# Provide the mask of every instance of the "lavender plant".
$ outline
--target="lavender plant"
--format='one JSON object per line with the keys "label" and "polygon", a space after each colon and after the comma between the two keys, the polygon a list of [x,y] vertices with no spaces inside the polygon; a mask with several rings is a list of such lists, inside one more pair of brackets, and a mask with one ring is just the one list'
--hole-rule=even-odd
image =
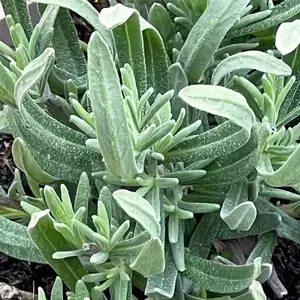
{"label": "lavender plant", "polygon": [[[134,1],[113,5],[98,13],[86,0],[37,0],[42,17],[38,25],[32,29],[24,2],[3,0],[3,4],[14,47],[0,43],[0,100],[5,105],[1,115],[6,121],[5,125],[15,138],[12,150],[16,166],[14,182],[7,193],[1,192],[7,202],[1,209],[1,251],[17,258],[49,264],[59,276],[53,286],[52,299],[63,299],[62,281],[69,287],[68,299],[141,299],[138,289],[148,299],[214,299],[257,300],[266,299],[261,284],[267,281],[279,297],[286,293],[276,276],[271,260],[278,235],[299,243],[299,148],[297,141],[300,134],[296,120],[299,115],[299,75],[298,50],[282,57],[297,47],[297,42],[287,51],[281,47],[284,36],[278,31],[275,50],[275,27],[300,12],[300,2],[287,0],[277,5],[275,1],[221,0]],[[69,10],[80,15],[95,28],[87,46],[78,39]],[[19,171],[25,174],[32,195],[26,195]],[[39,290],[39,300],[46,299],[44,292]]]}

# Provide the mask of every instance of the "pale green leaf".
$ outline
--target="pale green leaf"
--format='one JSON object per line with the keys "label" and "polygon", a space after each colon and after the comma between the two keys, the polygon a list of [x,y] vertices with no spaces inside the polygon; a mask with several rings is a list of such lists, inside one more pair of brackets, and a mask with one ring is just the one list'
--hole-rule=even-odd
{"label": "pale green leaf", "polygon": [[101,10],[99,17],[107,27],[111,29],[113,34],[118,56],[118,62],[120,67],[122,67],[127,63],[132,67],[135,77],[137,83],[138,93],[140,97],[146,92],[147,88],[146,68],[143,39],[140,22],[141,18],[137,10],[125,6],[120,4],[115,5]]}
{"label": "pale green leaf", "polygon": [[153,238],[145,244],[135,260],[131,263],[130,267],[141,274],[146,278],[160,273],[164,271],[165,267],[165,257],[163,244],[159,238]]}
{"label": "pale green leaf", "polygon": [[275,43],[276,47],[282,55],[286,55],[290,53],[296,49],[300,43],[300,20],[294,20],[296,21],[282,23],[279,27],[276,34],[276,39]]}
{"label": "pale green leaf", "polygon": [[158,237],[160,233],[160,228],[159,221],[157,220],[155,212],[150,203],[145,199],[136,193],[126,190],[118,190],[113,193],[113,197],[117,202],[120,207],[132,218],[134,219],[146,230],[154,237]]}
{"label": "pale green leaf", "polygon": [[71,291],[74,291],[77,282],[82,276],[86,274],[86,271],[77,257],[58,260],[53,259],[53,254],[58,251],[68,251],[73,250],[71,245],[67,242],[59,232],[55,230],[54,225],[53,219],[50,217],[49,210],[46,210],[41,212],[33,214],[27,230],[32,240],[35,245],[41,252],[46,262],[53,268],[60,278],[64,281]]}
{"label": "pale green leaf", "polygon": [[27,3],[25,1],[13,0],[2,0],[1,3],[6,16],[11,15],[15,23],[19,23],[23,28],[25,32],[28,39],[29,39],[32,33],[32,24],[30,18],[29,12],[27,7]]}
{"label": "pale green leaf", "polygon": [[56,278],[53,285],[51,292],[51,300],[61,300],[63,297],[63,284],[62,280],[58,277],[56,277]]}
{"label": "pale green leaf", "polygon": [[131,178],[136,175],[138,171],[135,162],[133,146],[127,122],[125,110],[125,103],[121,92],[118,74],[110,52],[100,33],[94,32],[88,46],[88,73],[91,104],[95,115],[96,129],[97,136],[101,152],[106,166],[111,174],[118,178]]}
{"label": "pale green leaf", "polygon": [[168,250],[166,254],[165,270],[161,273],[154,276],[148,277],[147,282],[145,290],[145,295],[155,297],[155,295],[160,295],[164,297],[171,298],[173,297],[175,288],[176,281],[178,273],[173,261],[172,256],[169,250]]}
{"label": "pale green leaf", "polygon": [[300,176],[300,146],[298,146],[294,152],[290,155],[285,163],[278,169],[274,170],[270,159],[268,155],[264,153],[262,155],[258,165],[256,168],[261,175],[263,176],[264,180],[268,185],[276,187],[285,186],[295,186],[299,184]]}
{"label": "pale green leaf", "polygon": [[50,75],[49,82],[53,90],[58,93],[62,93],[64,90],[64,86],[68,80],[72,80],[75,85],[78,89],[86,89],[87,79],[86,61],[82,50],[79,43],[79,40],[76,29],[69,11],[64,8],[60,8],[55,21],[53,38],[51,44],[55,51],[56,62]]}
{"label": "pale green leaf", "polygon": [[213,261],[211,261],[186,253],[186,266],[187,268],[184,274],[186,277],[201,285],[201,287],[209,291],[226,294],[227,293],[234,293],[242,291],[250,286],[255,278],[260,274],[261,266],[261,262],[260,258],[255,259],[253,264],[244,265],[240,266],[234,265],[226,265]]}
{"label": "pale green leaf", "polygon": [[235,230],[235,231],[230,230],[225,222],[221,224],[220,231],[219,229],[218,235],[218,239],[222,240],[226,240],[240,238],[262,234],[276,229],[280,226],[281,222],[282,219],[278,213],[258,213],[255,221],[249,231],[245,232]]}
{"label": "pale green leaf", "polygon": [[166,45],[172,37],[173,39],[173,36],[175,32],[175,27],[168,12],[164,6],[159,3],[153,3],[153,4],[150,9],[148,19],[151,24],[158,30],[164,41]]}
{"label": "pale green leaf", "polygon": [[45,263],[45,261],[39,250],[35,247],[27,233],[26,226],[20,224],[9,220],[0,215],[1,230],[0,231],[0,250],[1,252],[18,259],[23,260],[30,261],[38,263]]}
{"label": "pale green leaf", "polygon": [[108,29],[100,22],[99,18],[99,14],[97,10],[87,1],[83,0],[32,0],[32,2],[41,3],[59,6],[69,9],[81,16],[90,24],[102,35],[103,39],[107,42],[109,46],[113,49],[113,44],[112,37]]}
{"label": "pale green leaf", "polygon": [[8,121],[13,133],[14,137],[21,137],[26,144],[34,158],[43,170],[54,177],[71,182],[77,182],[83,172],[93,173],[92,162],[97,162],[97,167],[101,167],[96,171],[104,170],[104,166],[100,155],[88,149],[85,145],[86,136],[64,125],[51,117],[29,97],[26,97],[23,103],[23,116],[16,110],[10,109]]}
{"label": "pale green leaf", "polygon": [[262,31],[267,29],[272,28],[297,15],[300,11],[300,5],[298,0],[286,0],[277,5],[273,8],[271,15],[267,18],[258,22],[251,24],[240,29],[234,30],[228,34],[228,38],[230,38],[247,35]]}
{"label": "pale green leaf", "polygon": [[214,71],[212,79],[212,85],[218,85],[223,77],[228,74],[234,71],[247,69],[251,70],[254,69],[259,71],[265,73],[276,75],[281,75],[286,76],[291,75],[292,70],[285,62],[269,54],[263,52],[257,51],[245,51],[247,52],[238,53],[231,56],[225,59],[218,65]]}
{"label": "pale green leaf", "polygon": [[220,215],[222,219],[228,226],[231,230],[248,231],[251,227],[256,219],[257,213],[256,208],[253,202],[248,201],[248,180],[244,177],[239,181],[232,184],[230,189],[225,199],[221,210]]}
{"label": "pale green leaf", "polygon": [[12,152],[15,164],[16,164],[17,168],[24,172],[25,174],[36,182],[43,184],[47,184],[52,183],[57,179],[44,171],[38,164],[30,152],[30,151],[24,142],[21,138],[16,138],[13,143],[12,150]]}
{"label": "pale green leaf", "polygon": [[206,9],[190,32],[187,39],[182,48],[177,61],[182,64],[191,82],[198,82],[201,78],[209,65],[216,51],[220,45],[224,37],[229,30],[238,20],[243,11],[251,0],[229,0],[225,1],[221,0],[210,0]]}
{"label": "pale green leaf", "polygon": [[16,83],[14,91],[14,95],[17,107],[20,109],[21,113],[23,113],[23,102],[28,91],[38,83],[43,77],[48,75],[53,65],[55,57],[54,49],[48,47],[42,54],[28,64],[23,71],[21,77],[19,77]]}

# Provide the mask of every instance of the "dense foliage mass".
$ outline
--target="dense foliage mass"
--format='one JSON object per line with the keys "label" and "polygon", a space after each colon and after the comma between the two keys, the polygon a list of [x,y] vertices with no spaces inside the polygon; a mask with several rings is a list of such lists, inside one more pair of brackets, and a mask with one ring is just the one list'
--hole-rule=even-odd
{"label": "dense foliage mass", "polygon": [[[25,0],[2,0],[12,40],[13,48],[0,42],[0,99],[3,104],[1,130],[14,135],[12,152],[16,166],[14,181],[7,194],[1,191],[8,201],[0,210],[0,250],[16,258],[50,264],[58,276],[53,288],[52,300],[63,300],[62,283],[68,285],[68,300],[106,299],[123,300],[146,298],[151,299],[199,300],[203,299],[266,300],[261,283],[268,282],[279,298],[286,293],[272,266],[272,255],[278,235],[300,244],[300,209],[300,148],[297,143],[300,133],[298,118],[300,114],[300,26],[299,22],[300,0],[177,0],[163,1],[139,0],[118,4],[111,1],[111,6],[98,13],[87,0],[37,0],[42,18],[36,27],[31,26]],[[78,14],[95,29],[88,44],[79,40],[70,12]],[[25,193],[20,173],[25,174],[31,193]],[[46,298],[40,289],[39,300]]]}

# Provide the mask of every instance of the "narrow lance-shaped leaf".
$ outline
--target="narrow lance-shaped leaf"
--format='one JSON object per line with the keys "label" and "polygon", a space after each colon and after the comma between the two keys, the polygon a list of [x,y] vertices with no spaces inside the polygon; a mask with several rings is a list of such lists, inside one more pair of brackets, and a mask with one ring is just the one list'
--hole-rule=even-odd
{"label": "narrow lance-shaped leaf", "polygon": [[113,197],[117,202],[120,207],[131,217],[134,219],[146,230],[154,237],[158,237],[160,233],[160,228],[159,221],[157,220],[155,212],[150,203],[145,199],[136,193],[126,190],[118,190],[113,193]]}
{"label": "narrow lance-shaped leaf", "polygon": [[[51,5],[47,5],[46,9],[41,13],[41,9],[40,11],[41,15],[41,19],[40,19],[38,24],[39,28],[39,34],[34,45],[29,46],[34,47],[35,51],[34,55],[35,54],[38,56],[43,53],[46,48],[49,47],[53,36],[54,30],[54,24],[58,13],[60,8],[59,6]],[[31,45],[32,41],[30,41]]]}
{"label": "narrow lance-shaped leaf", "polygon": [[126,117],[124,100],[121,92],[118,74],[116,69],[110,52],[105,42],[98,32],[93,32],[88,48],[88,73],[91,104],[95,115],[96,129],[97,136],[101,152],[105,163],[110,173],[118,178],[131,178],[136,175],[138,171],[136,165],[133,146],[130,135]]}
{"label": "narrow lance-shaped leaf", "polygon": [[187,268],[184,275],[191,280],[200,284],[201,282],[201,287],[209,291],[226,294],[227,293],[234,293],[239,292],[247,288],[251,285],[253,281],[260,273],[261,266],[261,262],[260,258],[255,259],[254,263],[252,264],[240,266],[232,265],[226,265],[216,262],[207,260],[187,253],[185,257],[186,257],[186,264]]}
{"label": "narrow lance-shaped leaf", "polygon": [[229,30],[237,21],[250,0],[230,0],[226,1],[220,0],[210,0],[206,9],[190,32],[188,37],[180,53],[177,61],[182,64],[191,82],[198,82],[201,78],[209,65],[215,52],[220,45],[224,37]]}
{"label": "narrow lance-shaped leaf", "polygon": [[225,222],[231,230],[249,231],[255,220],[257,215],[257,211],[255,206],[253,202],[248,201],[248,180],[244,177],[239,181],[232,184],[230,189],[224,201],[220,214],[221,217]]}
{"label": "narrow lance-shaped leaf", "polygon": [[41,3],[59,6],[69,9],[81,16],[89,23],[102,35],[103,39],[107,42],[111,49],[112,51],[113,49],[113,44],[112,37],[108,29],[100,22],[99,18],[99,14],[97,10],[87,1],[83,0],[32,0],[32,2]]}
{"label": "narrow lance-shaped leaf", "polygon": [[145,244],[136,258],[131,264],[130,267],[141,274],[145,277],[147,277],[158,274],[164,271],[165,267],[165,256],[163,244],[159,238],[153,238]]}
{"label": "narrow lance-shaped leaf", "polygon": [[56,272],[63,280],[72,291],[74,291],[77,282],[82,276],[86,274],[86,271],[78,258],[69,258],[57,260],[53,259],[52,256],[55,252],[60,251],[64,251],[73,250],[71,245],[67,242],[59,232],[55,230],[54,225],[53,219],[50,217],[49,210],[46,210],[41,212],[33,214],[30,222],[28,226],[28,232],[33,242],[40,250],[43,256],[47,262]]}
{"label": "narrow lance-shaped leaf", "polygon": [[148,19],[151,24],[158,30],[164,41],[166,45],[170,40],[173,36],[175,32],[175,26],[171,19],[171,18],[168,12],[164,6],[158,3],[153,3],[153,4],[150,9]]}
{"label": "narrow lance-shaped leaf", "polygon": [[277,5],[273,8],[271,15],[267,18],[244,27],[236,30],[232,30],[227,37],[230,38],[247,35],[262,31],[267,29],[272,28],[297,15],[300,11],[300,5],[298,0],[286,0]]}
{"label": "narrow lance-shaped leaf", "polygon": [[5,104],[9,104],[10,105],[15,106],[14,91],[16,78],[14,78],[14,74],[7,68],[3,65],[1,61],[0,62],[0,73],[2,74],[0,78],[0,102]]}
{"label": "narrow lance-shaped leaf", "polygon": [[196,256],[206,259],[209,255],[211,248],[212,243],[216,238],[222,221],[218,213],[212,213],[208,214],[205,214],[202,218],[194,232],[192,236],[190,241],[189,246],[190,253]]}
{"label": "narrow lance-shaped leaf", "polygon": [[159,295],[164,297],[171,298],[173,297],[175,288],[176,281],[178,273],[173,261],[171,252],[169,248],[168,248],[166,252],[166,255],[165,268],[163,272],[147,279],[147,282],[145,291],[145,295],[154,297]]}
{"label": "narrow lance-shaped leaf", "polygon": [[161,92],[161,94],[165,93],[169,90],[168,77],[168,71],[169,63],[168,58],[164,44],[162,38],[157,30],[149,23],[143,19],[141,19],[141,27],[143,36],[144,46],[146,65],[147,74],[148,88],[154,87],[154,92],[153,97]]}
{"label": "narrow lance-shaped leaf", "polygon": [[4,217],[0,216],[0,222],[1,226],[0,235],[0,251],[8,255],[17,259],[35,262],[38,263],[45,263],[45,261],[39,250],[35,247],[27,233],[26,226],[20,224],[9,220]]}
{"label": "narrow lance-shaped leaf", "polygon": [[27,7],[27,3],[26,1],[14,0],[2,0],[1,3],[3,7],[6,16],[7,15],[11,15],[15,23],[19,23],[21,25],[25,32],[27,39],[29,40],[32,33],[32,24],[30,18],[29,12]]}
{"label": "narrow lance-shaped leaf", "polygon": [[300,146],[298,146],[296,150],[290,155],[285,163],[281,167],[274,171],[271,161],[268,155],[264,153],[262,154],[261,158],[257,167],[258,172],[262,175],[266,183],[270,185],[275,187],[282,186],[289,186],[293,187],[299,184],[300,172]]}
{"label": "narrow lance-shaped leaf", "polygon": [[146,68],[144,46],[141,28],[141,18],[137,10],[130,8],[118,3],[112,7],[102,9],[99,16],[100,19],[107,28],[112,30],[117,51],[119,64],[122,68],[127,62],[132,68],[136,79],[139,98],[146,92],[147,88]]}
{"label": "narrow lance-shaped leaf", "polygon": [[264,73],[287,76],[292,74],[291,68],[283,61],[269,54],[258,51],[245,51],[247,52],[238,53],[231,56],[225,59],[218,65],[214,71],[212,79],[212,85],[218,85],[223,77],[228,74],[234,71],[239,70],[247,69],[251,70],[254,69]]}
{"label": "narrow lance-shaped leaf", "polygon": [[227,118],[230,122],[221,124],[217,127],[198,136],[179,143],[174,150],[170,150],[168,153],[164,154],[166,158],[187,160],[205,159],[225,155],[230,153],[245,144],[249,140],[251,129],[255,121],[255,117],[253,112],[248,105],[245,99],[241,94],[220,86],[195,85],[183,88],[179,93],[179,97],[187,104],[201,111]]}
{"label": "narrow lance-shaped leaf", "polygon": [[44,171],[38,164],[32,155],[24,142],[21,138],[17,137],[14,141],[13,143],[12,150],[14,161],[17,167],[22,171],[30,178],[36,182],[43,184],[47,184],[52,183],[57,179]]}
{"label": "narrow lance-shaped leaf", "polygon": [[69,11],[64,8],[60,8],[55,21],[53,38],[51,44],[55,51],[56,61],[49,79],[52,90],[60,94],[63,93],[66,82],[71,79],[77,88],[83,90],[86,86],[87,82],[86,61],[82,50],[79,43],[79,40],[76,29]]}
{"label": "narrow lance-shaped leaf", "polygon": [[247,232],[243,231],[239,231],[235,230],[235,231],[230,230],[225,222],[222,223],[218,233],[218,239],[223,240],[235,239],[250,236],[252,236],[265,233],[276,229],[280,226],[281,222],[281,218],[279,214],[274,212],[270,213],[260,213],[261,209],[257,209],[259,210],[259,212],[254,223],[251,228]]}
{"label": "narrow lance-shaped leaf", "polygon": [[[180,63],[175,63],[170,66],[168,70],[169,78],[169,88],[174,90],[174,96],[172,99],[171,103],[172,111],[172,115],[174,119],[177,119],[180,114],[182,108],[184,108],[187,112],[187,104],[181,100],[181,99],[178,95],[181,89],[185,88],[188,84],[188,79],[184,70]],[[187,121],[185,117],[185,121],[184,121],[186,125]]]}
{"label": "narrow lance-shaped leaf", "polygon": [[25,96],[31,88],[35,86],[43,77],[48,75],[50,70],[53,65],[55,57],[53,48],[47,48],[42,54],[28,64],[23,71],[21,77],[17,80],[15,88],[14,93],[16,104],[22,113],[23,111],[22,106]]}
{"label": "narrow lance-shaped leaf", "polygon": [[[71,182],[77,182],[83,171],[92,173],[92,162],[95,162],[97,168],[100,167],[97,171],[104,170],[104,167],[101,155],[89,150],[85,147],[86,136],[64,125],[52,118],[38,105],[27,95],[23,103],[23,113],[22,117],[16,109],[9,109],[8,120],[14,136],[22,138],[26,144],[34,158],[43,170],[54,177]],[[63,153],[60,149],[64,149]]]}

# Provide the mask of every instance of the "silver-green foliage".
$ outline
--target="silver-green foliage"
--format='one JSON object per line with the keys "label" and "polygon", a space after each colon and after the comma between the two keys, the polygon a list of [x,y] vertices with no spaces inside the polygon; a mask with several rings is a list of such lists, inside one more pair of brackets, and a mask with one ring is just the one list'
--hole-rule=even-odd
{"label": "silver-green foliage", "polygon": [[[55,282],[51,300],[63,299],[62,280],[68,287],[67,299],[107,299],[105,295],[117,300],[137,299],[136,286],[152,299],[187,299],[266,300],[261,284],[269,279],[272,272],[271,258],[278,234],[299,243],[299,208],[300,174],[299,125],[291,124],[300,114],[299,105],[300,64],[298,50],[281,60],[271,41],[267,52],[258,42],[266,35],[259,31],[273,27],[298,13],[299,1],[285,0],[275,8],[272,1],[227,0],[209,0],[131,1],[104,9],[99,14],[86,0],[39,0],[42,17],[38,25],[32,29],[26,7],[18,0],[3,1],[14,49],[0,42],[0,101],[5,105],[0,117],[6,118],[2,129],[13,133],[15,139],[12,150],[16,167],[15,178],[7,193],[1,190],[0,250],[17,258],[50,264],[59,276]],[[218,247],[219,242],[246,237],[252,240],[252,253],[243,253],[244,264],[236,265],[225,257],[226,251]],[[95,28],[88,45],[79,40],[68,9],[78,13]],[[32,196],[26,195],[19,171],[25,174]],[[287,205],[274,206],[270,201],[272,197],[292,202]],[[243,247],[229,253],[234,260]],[[39,300],[47,299],[44,292],[39,289]],[[250,40],[247,33],[257,34],[256,41]],[[282,186],[290,186],[295,192],[283,191]]]}

